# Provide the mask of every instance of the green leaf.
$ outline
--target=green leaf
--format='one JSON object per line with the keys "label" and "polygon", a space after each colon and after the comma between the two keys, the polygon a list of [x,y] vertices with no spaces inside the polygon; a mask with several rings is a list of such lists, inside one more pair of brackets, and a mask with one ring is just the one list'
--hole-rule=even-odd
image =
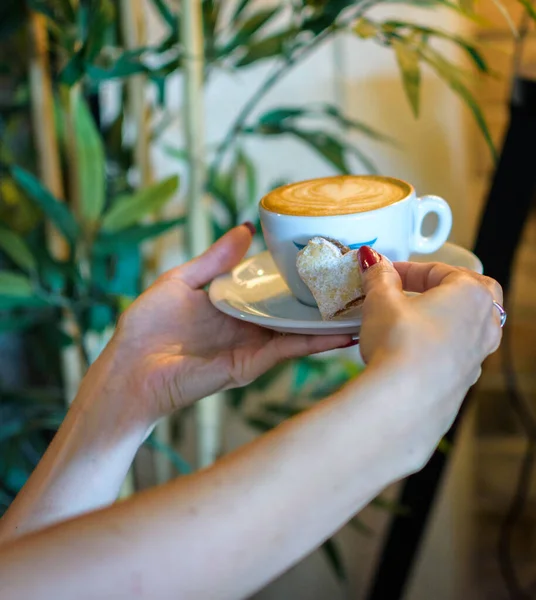
{"label": "green leaf", "polygon": [[405,21],[391,20],[382,24],[382,27],[388,32],[399,29],[407,29],[413,34],[417,33],[450,41],[454,43],[464,50],[479,71],[485,73],[489,73],[489,69],[484,58],[475,45],[465,38],[434,28],[422,26]]}
{"label": "green leaf", "polygon": [[256,33],[271,19],[279,12],[280,8],[279,6],[275,8],[264,9],[254,14],[242,23],[238,25],[239,29],[235,36],[221,51],[222,54],[227,54],[240,46],[249,42]]}
{"label": "green leaf", "polygon": [[309,366],[306,362],[299,360],[295,362],[294,369],[293,392],[296,393],[306,384],[311,374],[311,370]]}
{"label": "green leaf", "polygon": [[308,356],[297,359],[302,363],[307,365],[310,371],[317,375],[326,375],[330,369],[331,365],[335,364],[339,365],[341,361],[340,357],[331,360],[323,359],[318,359],[311,356]]}
{"label": "green leaf", "polygon": [[365,18],[360,18],[354,25],[352,29],[360,38],[365,39],[374,38],[377,34],[379,29],[377,24]]}
{"label": "green leaf", "polygon": [[329,381],[323,382],[310,391],[310,395],[312,400],[317,400],[322,399],[336,392],[344,385],[348,382],[348,376],[344,373],[340,373],[335,377],[334,377]]}
{"label": "green leaf", "polygon": [[238,217],[238,208],[235,196],[232,187],[232,173],[219,173],[210,177],[207,182],[207,189],[226,209],[229,215],[229,219],[234,223]]}
{"label": "green leaf", "polygon": [[62,69],[59,75],[59,81],[69,87],[71,87],[77,83],[84,75],[86,67],[83,54],[84,49],[82,48],[72,56]]}
{"label": "green leaf", "polygon": [[298,138],[305,142],[310,146],[335,167],[340,172],[344,174],[349,174],[349,169],[345,159],[345,147],[343,143],[331,135],[321,131],[305,131],[287,127],[286,131],[293,134]]}
{"label": "green leaf", "polygon": [[115,79],[123,79],[134,75],[151,72],[149,68],[142,62],[140,57],[133,57],[127,53],[121,56],[112,64],[105,68],[94,65],[87,65],[86,70],[87,74],[94,83],[98,83]]}
{"label": "green leaf", "polygon": [[29,248],[23,238],[16,233],[0,226],[0,247],[13,262],[22,269],[28,271],[34,271],[36,267],[36,261]]}
{"label": "green leaf", "polygon": [[307,409],[303,408],[275,402],[270,402],[262,405],[263,410],[270,414],[274,415],[278,417],[287,418],[291,418]]}
{"label": "green leaf", "polygon": [[329,117],[333,119],[340,125],[344,127],[353,129],[375,140],[385,142],[394,143],[393,139],[386,135],[361,122],[349,118],[344,115],[337,106],[326,103],[321,103],[308,106],[300,107],[281,107],[267,111],[258,118],[258,126],[245,131],[245,133],[253,133],[276,134],[282,133],[285,128],[288,128],[289,122],[301,117]]}
{"label": "green leaf", "polygon": [[399,504],[396,500],[390,500],[386,499],[381,496],[378,496],[372,500],[370,504],[374,507],[383,510],[387,511],[393,514],[403,516],[407,516],[410,512],[409,508]]}
{"label": "green leaf", "polygon": [[85,61],[90,63],[96,59],[104,47],[109,26],[114,22],[115,16],[115,8],[112,0],[98,0],[93,2],[89,14],[87,32],[87,36],[85,40],[84,55]]}
{"label": "green leaf", "polygon": [[50,19],[55,20],[59,16],[56,11],[57,7],[50,2],[46,0],[28,0],[28,6],[34,11],[41,14]]}
{"label": "green leaf", "polygon": [[104,207],[106,182],[105,173],[105,154],[104,147],[101,137],[85,99],[79,96],[74,103],[74,113],[73,117],[75,134],[78,196],[80,203],[80,216],[84,224],[88,225],[91,230],[98,220]]}
{"label": "green leaf", "polygon": [[405,41],[397,39],[392,39],[391,44],[394,50],[399,68],[401,73],[403,86],[414,116],[418,117],[419,113],[420,95],[420,86],[421,78],[420,73],[419,56],[418,52]]}
{"label": "green leaf", "polygon": [[97,305],[91,307],[88,313],[87,329],[97,333],[102,333],[109,327],[113,326],[116,320],[113,312],[109,305]]}
{"label": "green leaf", "polygon": [[12,176],[17,183],[46,215],[71,244],[75,243],[80,233],[78,225],[65,203],[61,202],[57,199],[32,175],[27,171],[17,166],[11,168]]}
{"label": "green leaf", "polygon": [[342,126],[353,129],[372,139],[382,142],[394,143],[393,138],[382,133],[360,121],[348,118],[342,113],[338,107],[328,104],[320,105],[320,112],[334,118]]}
{"label": "green leaf", "polygon": [[135,298],[124,295],[118,295],[116,296],[117,308],[120,314],[121,313],[127,310],[131,304],[135,301]]}
{"label": "green leaf", "polygon": [[151,238],[156,237],[173,228],[184,224],[187,218],[183,216],[179,218],[168,220],[146,225],[136,225],[111,234],[101,232],[95,241],[93,247],[94,253],[100,255],[107,255],[117,253],[126,245],[137,245]]}
{"label": "green leaf", "polygon": [[275,428],[279,424],[263,417],[250,417],[245,420],[252,428],[259,430],[264,433],[269,431]]}
{"label": "green leaf", "polygon": [[56,21],[72,23],[75,17],[74,12],[69,0],[56,0],[52,2],[49,0],[28,0],[28,5],[31,9],[44,15],[53,21]]}
{"label": "green leaf", "polygon": [[304,21],[303,25],[303,29],[312,31],[316,35],[333,25],[339,16],[341,12],[355,2],[352,0],[329,0],[321,5],[321,10],[315,12],[312,17]]}
{"label": "green leaf", "polygon": [[246,390],[243,388],[235,388],[228,391],[227,394],[229,405],[236,410],[242,408],[246,398]]}
{"label": "green leaf", "polygon": [[497,160],[497,153],[484,115],[478,103],[470,91],[462,82],[460,76],[460,70],[446,60],[438,53],[427,46],[421,48],[420,52],[421,56],[466,104],[473,114],[474,118],[486,141],[494,160]]}
{"label": "green leaf", "polygon": [[294,38],[296,33],[294,29],[290,29],[273,35],[258,41],[254,41],[248,45],[245,55],[235,63],[235,67],[241,67],[249,65],[255,62],[279,55],[283,55],[287,43]]}
{"label": "green leaf", "polygon": [[212,239],[216,241],[217,240],[225,234],[230,228],[231,227],[226,227],[222,225],[219,221],[213,218],[211,222],[212,230]]}
{"label": "green leaf", "polygon": [[261,391],[265,390],[284,374],[284,372],[288,369],[289,365],[288,363],[281,363],[276,366],[262,375],[253,382],[251,383],[249,387],[254,390]]}
{"label": "green leaf", "polygon": [[[142,257],[140,249],[137,245],[125,245],[121,249],[114,257],[110,264],[108,257],[104,255],[95,255],[93,262],[93,277],[95,284],[99,290],[107,295],[120,296],[137,296],[141,291],[141,283]],[[118,299],[114,298],[109,304],[116,304]]]}
{"label": "green leaf", "polygon": [[532,0],[518,0],[520,3],[525,9],[528,15],[535,21],[536,21],[536,6],[533,2]]}
{"label": "green leaf", "polygon": [[237,3],[231,22],[238,20],[238,19],[241,15],[243,11],[247,6],[250,0],[239,0]]}
{"label": "green leaf", "polygon": [[178,25],[178,21],[177,16],[169,7],[166,0],[151,0],[157,11],[170,28],[175,29]]}
{"label": "green leaf", "polygon": [[466,12],[470,13],[474,12],[474,0],[459,0],[461,9]]}
{"label": "green leaf", "polygon": [[167,144],[163,144],[162,149],[167,155],[178,160],[184,161],[188,160],[189,154],[187,148],[178,148]]}
{"label": "green leaf", "polygon": [[261,126],[269,127],[275,127],[280,130],[284,122],[288,119],[296,118],[306,114],[306,108],[290,107],[284,107],[282,108],[273,109],[264,113],[259,117],[258,121]]}
{"label": "green leaf", "polygon": [[31,281],[27,276],[21,274],[8,271],[0,271],[0,296],[6,296],[18,298],[28,298],[33,296],[33,287]]}
{"label": "green leaf", "polygon": [[372,529],[358,517],[353,517],[348,524],[361,534],[367,537],[371,537],[374,533]]}
{"label": "green leaf", "polygon": [[67,282],[73,285],[80,283],[80,277],[74,262],[69,262],[57,261],[46,252],[42,252],[39,256],[39,270],[40,278],[46,288],[56,294],[61,294],[65,289]]}
{"label": "green leaf", "polygon": [[244,194],[245,195],[246,205],[253,205],[257,200],[257,182],[255,168],[251,160],[245,153],[241,147],[237,154],[236,160],[235,177],[235,187],[239,188],[242,181],[245,185]]}
{"label": "green leaf", "polygon": [[12,314],[0,315],[0,332],[7,333],[5,332],[23,331],[43,320],[43,316],[39,314],[27,314],[19,316]]}
{"label": "green leaf", "polygon": [[344,583],[347,579],[346,569],[341,555],[334,539],[331,538],[322,544],[321,549],[338,579]]}
{"label": "green leaf", "polygon": [[175,451],[173,447],[166,444],[158,439],[156,435],[151,434],[145,443],[148,446],[159,452],[166,457],[180,474],[189,474],[193,472],[193,468],[191,466],[179,453]]}
{"label": "green leaf", "polygon": [[34,308],[42,308],[51,306],[52,305],[45,300],[36,296],[19,296],[1,295],[0,293],[0,311],[9,311],[17,309]]}
{"label": "green leaf", "polygon": [[203,25],[206,51],[207,57],[212,58],[213,52],[215,34],[217,27],[219,14],[221,3],[219,0],[203,0],[202,5]]}
{"label": "green leaf", "polygon": [[440,453],[447,454],[451,451],[453,446],[451,442],[446,438],[442,438],[438,444],[437,449]]}
{"label": "green leaf", "polygon": [[142,218],[159,210],[168,202],[178,189],[179,184],[179,180],[178,176],[172,176],[133,195],[121,196],[115,199],[112,203],[111,207],[104,216],[102,222],[102,230],[109,232],[114,232],[122,230],[139,222]]}
{"label": "green leaf", "polygon": [[343,369],[346,376],[350,379],[354,378],[359,375],[365,370],[363,365],[352,360],[344,359],[340,360],[339,358],[338,362]]}

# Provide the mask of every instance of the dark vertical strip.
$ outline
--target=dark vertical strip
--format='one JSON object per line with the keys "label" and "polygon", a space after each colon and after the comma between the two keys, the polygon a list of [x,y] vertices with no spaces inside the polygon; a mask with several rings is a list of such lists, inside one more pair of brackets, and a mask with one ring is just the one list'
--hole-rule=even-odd
{"label": "dark vertical strip", "polygon": [[[484,264],[486,274],[498,280],[507,293],[509,288],[515,256],[530,209],[536,185],[536,152],[534,144],[536,139],[536,81],[517,79],[513,85],[510,121],[503,146],[483,213],[474,250]],[[400,504],[408,508],[407,514],[393,517],[367,597],[368,600],[401,600],[411,576],[431,512],[449,459],[448,455],[436,452],[423,470],[411,476],[403,483],[399,499]],[[446,437],[449,441],[454,442],[463,416],[463,409]],[[466,407],[470,393],[461,408]]]}

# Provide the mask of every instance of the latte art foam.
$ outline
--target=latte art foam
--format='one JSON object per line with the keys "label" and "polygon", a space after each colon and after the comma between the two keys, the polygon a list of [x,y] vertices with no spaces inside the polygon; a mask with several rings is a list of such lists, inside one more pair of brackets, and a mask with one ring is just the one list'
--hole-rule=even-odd
{"label": "latte art foam", "polygon": [[273,190],[261,200],[261,206],[268,211],[283,214],[301,216],[324,216],[349,214],[370,211],[384,207],[404,199],[411,193],[412,189],[410,185],[398,179],[376,176],[345,176],[340,176],[316,179],[290,184]]}

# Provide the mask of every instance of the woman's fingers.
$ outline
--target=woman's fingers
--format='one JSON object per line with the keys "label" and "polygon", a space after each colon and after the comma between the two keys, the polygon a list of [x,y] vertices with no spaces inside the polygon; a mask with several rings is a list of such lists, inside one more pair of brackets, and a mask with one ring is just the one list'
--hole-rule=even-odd
{"label": "woman's fingers", "polygon": [[351,335],[344,334],[340,335],[318,336],[289,334],[289,335],[274,333],[272,339],[266,343],[260,351],[253,356],[252,367],[255,372],[251,376],[255,378],[261,374],[283,361],[328,351],[340,348],[349,347],[358,343],[357,340],[353,340]]}
{"label": "woman's fingers", "polygon": [[231,270],[243,259],[251,244],[252,237],[255,230],[253,224],[246,223],[229,231],[211,246],[201,255],[188,262],[165,273],[161,278],[168,279],[180,279],[193,289],[200,289],[209,283],[216,277]]}
{"label": "woman's fingers", "polygon": [[368,297],[373,296],[384,296],[389,292],[402,295],[402,284],[401,279],[391,262],[367,246],[362,246],[358,252],[358,257],[362,278],[362,282],[364,294]]}
{"label": "woman's fingers", "polygon": [[412,292],[421,293],[438,286],[445,282],[446,278],[460,272],[458,268],[442,263],[427,263],[405,262],[394,262],[394,268],[398,273],[402,281],[402,285],[404,290]]}
{"label": "woman's fingers", "polygon": [[394,266],[402,281],[403,289],[407,291],[421,293],[450,281],[457,277],[469,277],[476,281],[488,289],[493,299],[502,305],[503,299],[503,294],[502,289],[498,282],[491,278],[474,272],[465,268],[451,266],[443,263],[426,263],[404,262],[395,262]]}

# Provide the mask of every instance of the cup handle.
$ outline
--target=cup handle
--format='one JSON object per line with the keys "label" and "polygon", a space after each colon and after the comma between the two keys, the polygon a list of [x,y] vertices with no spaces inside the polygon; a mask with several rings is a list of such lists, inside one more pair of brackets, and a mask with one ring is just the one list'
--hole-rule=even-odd
{"label": "cup handle", "polygon": [[[446,242],[451,230],[452,224],[452,212],[447,202],[438,196],[428,195],[417,199],[414,211],[414,227],[411,251],[424,254],[435,252]],[[421,232],[424,219],[428,213],[435,213],[438,218],[438,224],[436,229],[432,235],[428,236],[423,236]]]}

